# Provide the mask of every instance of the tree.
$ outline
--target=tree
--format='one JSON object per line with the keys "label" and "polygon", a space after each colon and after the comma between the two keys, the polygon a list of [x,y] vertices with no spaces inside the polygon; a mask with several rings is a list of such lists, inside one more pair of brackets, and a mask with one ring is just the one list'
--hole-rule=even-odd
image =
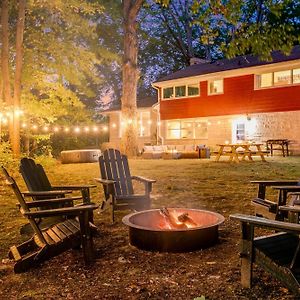
{"label": "tree", "polygon": [[129,156],[136,156],[138,151],[137,140],[137,106],[136,102],[137,88],[137,84],[139,76],[137,65],[138,50],[137,33],[137,16],[142,6],[143,0],[123,0],[123,4],[124,48],[122,72],[123,83],[122,88],[121,108],[122,113],[123,131],[121,143],[121,148],[123,152]]}

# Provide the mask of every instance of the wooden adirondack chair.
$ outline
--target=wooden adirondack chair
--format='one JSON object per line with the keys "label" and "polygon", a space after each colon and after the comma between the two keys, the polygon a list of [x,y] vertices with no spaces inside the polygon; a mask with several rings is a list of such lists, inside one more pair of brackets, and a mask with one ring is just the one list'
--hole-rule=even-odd
{"label": "wooden adirondack chair", "polygon": [[[151,200],[150,195],[152,188],[152,184],[157,181],[137,176],[131,176],[127,158],[125,155],[121,155],[120,151],[113,149],[107,149],[103,153],[99,158],[99,161],[101,178],[96,178],[95,180],[103,185],[105,198],[102,204],[102,209],[108,202],[111,204],[112,212],[112,222],[114,222],[114,212],[117,210],[122,210],[129,209],[140,210],[149,209],[151,206]],[[135,194],[134,192],[132,179],[144,184],[144,194]]]}
{"label": "wooden adirondack chair", "polygon": [[[252,200],[252,204],[254,205],[255,209],[255,214],[258,216],[262,216],[270,219],[283,220],[287,215],[283,212],[278,209],[280,205],[281,206],[288,204],[293,205],[300,204],[299,198],[300,186],[300,181],[293,180],[281,181],[267,180],[269,181],[251,181],[251,183],[258,184],[258,193],[256,198]],[[266,198],[266,189],[271,186],[274,189],[279,190],[277,202],[271,201]],[[292,196],[289,199],[288,196]]]}
{"label": "wooden adirondack chair", "polygon": [[[235,214],[230,216],[230,218],[241,222],[241,235],[242,233],[240,254],[241,260],[241,283],[243,287],[250,288],[252,284],[252,273],[253,263],[255,263],[264,269],[281,282],[299,297],[300,293],[300,241],[299,237],[300,233],[300,224],[270,220],[254,216]],[[262,228],[276,231],[276,233],[266,236],[264,231],[264,236],[254,237],[254,228]],[[286,210],[297,209],[294,207],[285,207]],[[300,213],[299,207],[296,213]]]}
{"label": "wooden adirondack chair", "polygon": [[[88,264],[92,262],[94,258],[93,249],[93,242],[89,222],[89,215],[95,209],[99,207],[92,203],[75,207],[60,208],[56,209],[32,210],[37,209],[60,203],[64,203],[76,200],[82,197],[60,198],[26,202],[15,181],[8,173],[4,167],[1,167],[7,183],[12,189],[18,199],[20,211],[23,216],[27,218],[35,234],[31,239],[17,246],[11,246],[9,253],[9,258],[15,260],[14,271],[17,273],[24,272],[30,268],[38,265],[42,262],[51,258],[71,248],[78,248],[81,244],[83,251],[85,263]],[[78,217],[79,221],[74,218],[66,220],[53,225],[43,231],[36,220],[43,217],[62,216],[69,216]]]}
{"label": "wooden adirondack chair", "polygon": [[[51,184],[44,169],[40,164],[36,164],[33,159],[27,158],[22,158],[20,166],[20,172],[30,192],[31,191],[52,191],[52,195],[49,196],[53,199],[55,192],[58,197],[63,197],[67,193],[71,191],[80,191],[82,195],[83,203],[90,203],[90,188],[96,187],[96,185],[75,185],[55,186],[51,185]],[[48,197],[44,195],[36,198],[36,200],[42,200]]]}

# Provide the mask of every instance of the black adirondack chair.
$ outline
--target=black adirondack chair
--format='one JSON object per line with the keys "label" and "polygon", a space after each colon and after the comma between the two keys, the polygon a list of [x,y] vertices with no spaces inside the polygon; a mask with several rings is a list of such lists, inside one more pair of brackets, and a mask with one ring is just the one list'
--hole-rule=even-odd
{"label": "black adirondack chair", "polygon": [[[53,193],[49,196],[52,198],[57,194],[57,197],[62,197],[71,191],[80,191],[82,195],[83,203],[90,203],[90,188],[97,187],[94,185],[77,185],[53,186],[50,182],[44,169],[40,164],[36,164],[33,159],[27,158],[22,158],[20,165],[20,172],[30,192],[31,191],[50,191]],[[36,200],[40,200],[50,198],[46,195],[40,196],[35,197]]]}
{"label": "black adirondack chair", "polygon": [[[271,220],[259,217],[239,214],[233,214],[230,218],[241,222],[241,249],[240,253],[241,261],[241,283],[243,287],[250,288],[252,284],[252,275],[253,263],[255,263],[268,272],[274,277],[280,281],[289,289],[297,295],[297,300],[300,295],[300,241],[299,237],[300,233],[300,224]],[[262,236],[258,236],[254,237],[254,228],[262,228],[272,230],[272,234],[266,236],[265,230]],[[294,206],[290,207],[285,207],[285,210],[296,210],[299,215],[300,209]]]}
{"label": "black adirondack chair", "polygon": [[[92,203],[75,207],[52,209],[37,210],[37,209],[47,207],[54,204],[71,202],[81,197],[48,199],[26,202],[15,181],[8,173],[6,169],[2,166],[2,171],[6,179],[6,183],[11,187],[17,198],[19,203],[19,208],[22,215],[27,218],[34,232],[33,237],[27,241],[17,246],[11,246],[9,253],[9,258],[15,260],[14,271],[17,273],[24,272],[30,268],[38,265],[42,262],[51,258],[71,248],[77,248],[82,246],[85,263],[90,264],[94,259],[93,243],[89,221],[89,215],[95,209],[99,207]],[[55,216],[63,216],[67,216],[78,217],[78,220],[74,218],[66,219],[65,221],[57,223],[44,230],[42,230],[36,220],[40,218],[45,218]],[[35,196],[34,192],[29,196]]]}
{"label": "black adirondack chair", "polygon": [[[257,197],[252,200],[252,204],[254,205],[255,209],[255,214],[258,216],[262,216],[270,219],[283,220],[287,215],[286,213],[278,209],[281,206],[288,204],[293,205],[300,204],[299,198],[300,186],[300,181],[294,180],[277,181],[275,180],[269,180],[265,181],[251,181],[251,183],[258,184],[258,192]],[[278,197],[277,202],[271,201],[266,199],[266,195],[267,187],[271,187],[274,189],[278,190]]]}
{"label": "black adirondack chair", "polygon": [[[114,222],[114,212],[117,210],[122,210],[129,209],[140,210],[149,209],[151,206],[151,201],[150,194],[152,190],[152,184],[157,181],[137,176],[131,176],[127,158],[125,155],[121,155],[120,151],[113,149],[109,149],[104,151],[102,155],[99,157],[99,161],[101,178],[96,178],[95,180],[103,185],[105,198],[102,204],[102,208],[104,208],[108,202],[111,206],[112,210],[112,222]],[[134,194],[133,180],[144,184],[144,194]]]}

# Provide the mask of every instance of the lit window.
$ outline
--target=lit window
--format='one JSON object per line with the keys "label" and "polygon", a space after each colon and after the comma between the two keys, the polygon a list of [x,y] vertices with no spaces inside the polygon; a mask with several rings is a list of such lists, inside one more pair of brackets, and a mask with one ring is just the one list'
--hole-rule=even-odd
{"label": "lit window", "polygon": [[260,77],[259,87],[263,88],[266,87],[271,87],[273,84],[273,73],[264,73],[266,74],[261,74]]}
{"label": "lit window", "polygon": [[293,72],[293,81],[294,85],[296,83],[300,83],[300,69],[294,69]]}
{"label": "lit window", "polygon": [[196,139],[194,138],[201,139],[207,139],[208,135],[207,130],[207,121],[205,121],[198,119],[190,119],[188,120],[177,120],[167,121],[167,139]]}
{"label": "lit window", "polygon": [[188,85],[188,96],[196,96],[200,94],[199,91],[199,85],[197,84],[192,84]]}
{"label": "lit window", "polygon": [[242,141],[246,140],[246,134],[245,127],[245,123],[237,123],[236,126],[236,140],[238,141]]}
{"label": "lit window", "polygon": [[175,86],[175,97],[185,97],[186,95],[186,86]]}
{"label": "lit window", "polygon": [[180,121],[168,121],[167,124],[167,138],[170,139],[179,139],[180,137]]}
{"label": "lit window", "polygon": [[216,80],[209,82],[209,95],[218,94],[224,93],[223,92],[223,81],[221,78],[220,80]]}
{"label": "lit window", "polygon": [[188,139],[193,139],[194,137],[193,132],[194,130],[193,126],[193,122],[189,121],[181,121],[181,138]]}
{"label": "lit window", "polygon": [[288,71],[284,71],[274,72],[274,86],[286,85],[291,84],[291,70],[286,70]]}
{"label": "lit window", "polygon": [[169,88],[164,88],[163,91],[163,99],[168,99],[173,98],[173,87],[167,87]]}
{"label": "lit window", "polygon": [[208,127],[207,129],[208,123],[205,121],[200,121],[202,120],[197,121],[196,119],[195,124],[195,130],[194,128],[195,134],[195,139],[206,138],[208,138]]}
{"label": "lit window", "polygon": [[138,125],[139,123],[139,136],[143,137],[150,136],[150,129],[151,125],[150,112],[148,111],[144,111],[139,114]]}

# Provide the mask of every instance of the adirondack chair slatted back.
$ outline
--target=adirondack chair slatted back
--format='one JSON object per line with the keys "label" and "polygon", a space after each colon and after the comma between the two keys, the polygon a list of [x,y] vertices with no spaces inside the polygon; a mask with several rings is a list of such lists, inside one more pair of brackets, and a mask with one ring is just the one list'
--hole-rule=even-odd
{"label": "adirondack chair slatted back", "polygon": [[[133,195],[134,192],[133,189],[132,181],[130,172],[127,158],[125,155],[121,155],[120,151],[113,149],[109,149],[104,151],[103,155],[101,155],[99,159],[100,169],[102,179],[113,180],[115,181],[114,187],[115,191],[115,195]],[[109,197],[107,191],[105,191],[106,197]]]}
{"label": "adirondack chair slatted back", "polygon": [[[14,179],[9,174],[6,169],[2,166],[1,169],[5,177],[7,185],[9,185],[13,191],[21,207],[21,213],[24,215],[25,212],[29,212],[30,211],[18,186]],[[28,218],[28,220],[37,236],[38,236],[39,240],[46,245],[47,243],[36,221],[32,218]]]}
{"label": "adirondack chair slatted back", "polygon": [[22,158],[21,161],[20,167],[20,171],[27,186],[29,190],[34,191],[42,191],[51,190],[51,185],[43,168],[41,165],[35,163],[34,160],[27,158]]}

